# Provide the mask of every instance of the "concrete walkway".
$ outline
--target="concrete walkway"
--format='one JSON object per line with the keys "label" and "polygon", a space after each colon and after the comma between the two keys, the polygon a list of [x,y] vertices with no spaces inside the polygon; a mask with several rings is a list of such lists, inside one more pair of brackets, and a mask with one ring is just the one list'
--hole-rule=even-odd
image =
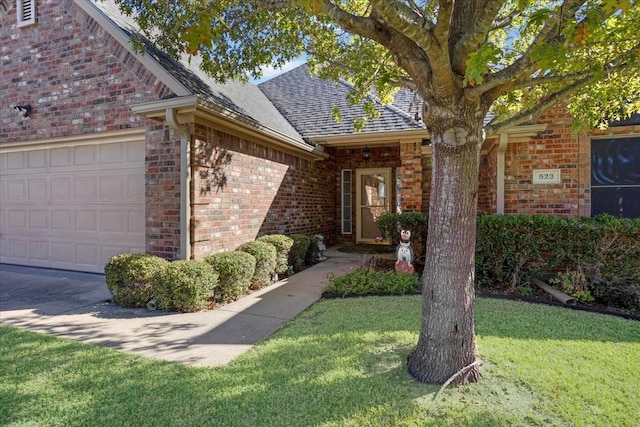
{"label": "concrete walkway", "polygon": [[103,275],[22,267],[0,264],[0,323],[77,340],[159,359],[181,363],[192,366],[216,366],[225,364],[246,351],[319,299],[328,273],[343,273],[362,263],[362,255],[342,253],[330,250],[326,252],[328,259],[293,276],[215,310],[195,313],[169,313],[144,309],[124,309],[108,302],[111,296],[106,287]]}

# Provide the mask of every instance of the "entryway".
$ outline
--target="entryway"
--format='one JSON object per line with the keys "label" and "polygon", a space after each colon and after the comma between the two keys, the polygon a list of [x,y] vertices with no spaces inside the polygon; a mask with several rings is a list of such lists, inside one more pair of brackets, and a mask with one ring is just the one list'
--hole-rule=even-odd
{"label": "entryway", "polygon": [[376,221],[384,213],[390,211],[391,193],[391,168],[370,168],[366,169],[356,169],[356,243],[381,244],[388,244],[388,240],[381,238]]}

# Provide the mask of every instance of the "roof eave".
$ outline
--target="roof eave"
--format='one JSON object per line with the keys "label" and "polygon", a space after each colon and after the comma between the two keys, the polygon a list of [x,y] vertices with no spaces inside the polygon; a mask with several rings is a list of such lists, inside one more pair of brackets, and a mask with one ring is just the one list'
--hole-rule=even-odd
{"label": "roof eave", "polygon": [[176,110],[178,119],[181,123],[196,122],[205,122],[210,123],[220,130],[245,138],[252,138],[267,144],[276,146],[292,154],[312,160],[322,160],[329,156],[321,145],[313,145],[284,134],[278,131],[263,125],[256,121],[212,102],[203,99],[198,95],[179,97],[139,104],[131,107],[134,113],[139,114],[149,119],[164,122],[166,109],[171,108]]}
{"label": "roof eave", "polygon": [[527,142],[547,128],[547,124],[537,124],[533,125],[522,125],[511,127],[500,133],[493,135],[488,138],[486,138],[482,146],[482,154],[485,154],[491,151],[495,145],[499,143],[500,135],[504,134],[507,135],[509,143]]}
{"label": "roof eave", "polygon": [[430,137],[427,129],[414,129],[410,130],[391,130],[371,132],[357,132],[348,134],[336,135],[319,135],[306,137],[308,140],[316,144],[320,144],[325,147],[351,148],[368,145],[373,146],[396,145],[401,143],[421,141]]}
{"label": "roof eave", "polygon": [[152,57],[146,53],[141,53],[135,50],[127,33],[108,17],[92,2],[84,0],[74,0],[76,4],[92,18],[116,40],[131,54],[135,57],[154,75],[165,85],[178,96],[186,96],[192,93],[189,89],[173,76]]}

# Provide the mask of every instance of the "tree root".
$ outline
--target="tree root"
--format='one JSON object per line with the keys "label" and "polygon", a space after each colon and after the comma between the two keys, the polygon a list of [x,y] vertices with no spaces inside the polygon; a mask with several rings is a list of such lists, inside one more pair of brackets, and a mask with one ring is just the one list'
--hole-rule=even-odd
{"label": "tree root", "polygon": [[462,368],[452,376],[444,383],[436,394],[433,399],[435,401],[445,388],[459,376],[471,368],[478,365],[482,364],[482,361],[480,359],[476,359],[474,362]]}

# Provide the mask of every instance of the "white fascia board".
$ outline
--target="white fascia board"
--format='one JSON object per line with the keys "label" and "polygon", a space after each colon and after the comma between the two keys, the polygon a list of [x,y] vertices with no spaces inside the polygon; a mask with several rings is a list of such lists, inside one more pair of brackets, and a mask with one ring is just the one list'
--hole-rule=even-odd
{"label": "white fascia board", "polygon": [[236,113],[217,104],[207,101],[196,95],[189,96],[172,98],[135,105],[131,107],[132,111],[145,117],[163,122],[165,118],[165,111],[169,108],[175,109],[179,115],[183,113],[188,113],[201,118],[222,124],[226,130],[236,133],[251,134],[276,143],[282,146],[286,146],[298,152],[302,151],[318,158],[324,158],[328,157],[321,145],[311,145],[301,140],[297,140],[278,131],[262,125],[256,121]]}
{"label": "white fascia board", "polygon": [[431,137],[426,129],[417,129],[415,130],[393,131],[367,132],[361,132],[344,135],[336,135],[324,136],[322,135],[309,137],[308,139],[316,144],[320,144],[326,147],[353,147],[369,145],[372,146],[390,144],[396,144],[402,142],[413,142]]}
{"label": "white fascia board", "polygon": [[499,134],[493,135],[485,140],[482,149],[482,154],[486,154],[491,151],[496,144],[500,141],[501,135],[506,135],[508,138],[508,143],[526,142],[547,128],[547,124],[537,124],[535,125],[522,125],[509,128]]}

